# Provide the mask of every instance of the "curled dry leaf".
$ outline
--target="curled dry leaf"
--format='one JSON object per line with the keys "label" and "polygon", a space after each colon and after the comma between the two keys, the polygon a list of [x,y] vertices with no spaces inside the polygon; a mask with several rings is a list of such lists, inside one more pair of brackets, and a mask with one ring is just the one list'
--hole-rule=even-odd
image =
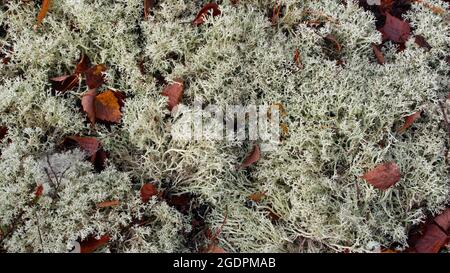
{"label": "curled dry leaf", "polygon": [[183,95],[184,89],[184,81],[181,79],[177,79],[172,83],[170,84],[165,87],[162,93],[163,96],[167,96],[169,98],[168,103],[168,107],[169,111],[172,111],[181,101]]}
{"label": "curled dry leaf", "polygon": [[119,205],[120,203],[120,201],[118,200],[113,200],[111,201],[107,201],[101,202],[97,204],[97,208],[101,208],[114,207]]}
{"label": "curled dry leaf", "polygon": [[364,174],[362,178],[375,187],[382,190],[385,190],[394,185],[401,179],[401,175],[400,170],[397,164],[393,162],[388,162],[379,165],[373,169]]}
{"label": "curled dry leaf", "polygon": [[377,44],[372,44],[372,48],[376,58],[377,62],[382,65],[385,63],[385,58],[382,52],[379,47],[379,46],[375,45]]}
{"label": "curled dry leaf", "polygon": [[329,34],[325,36],[324,39],[327,43],[332,45],[334,49],[337,53],[341,52],[342,48],[342,46],[334,35],[330,34]]}
{"label": "curled dry leaf", "polygon": [[50,7],[51,1],[52,0],[43,0],[42,3],[40,10],[37,17],[37,22],[35,26],[35,29],[42,24],[42,22],[46,15]]}
{"label": "curled dry leaf", "polygon": [[215,3],[211,3],[204,5],[202,9],[201,9],[192,23],[194,26],[198,26],[203,24],[205,21],[206,14],[207,16],[209,12],[212,11],[212,16],[217,16],[221,14],[221,12],[218,5]]}
{"label": "curled dry leaf", "polygon": [[420,111],[413,113],[413,114],[406,117],[405,116],[405,121],[403,126],[400,128],[398,130],[399,133],[404,133],[417,119],[421,117],[421,111]]}
{"label": "curled dry leaf", "polygon": [[97,239],[95,237],[91,237],[87,238],[81,242],[80,243],[80,253],[91,253],[99,249],[104,246],[109,242],[110,238],[109,236],[105,235],[104,235]]}
{"label": "curled dry leaf", "polygon": [[409,38],[411,30],[410,25],[406,22],[402,20],[395,17],[388,13],[386,13],[386,19],[385,24],[380,30],[383,36],[383,40],[390,40],[397,43],[405,43]]}
{"label": "curled dry leaf", "polygon": [[106,66],[102,64],[98,64],[98,65],[93,66],[88,69],[84,72],[86,80],[86,83],[89,89],[94,89],[98,88],[103,84],[105,83],[105,76],[104,72],[107,70]]}
{"label": "curled dry leaf", "polygon": [[147,203],[150,199],[153,195],[154,196],[158,194],[158,191],[155,185],[150,183],[149,183],[142,185],[140,192],[141,199],[143,203]]}
{"label": "curled dry leaf", "polygon": [[245,168],[251,165],[256,162],[260,159],[260,149],[258,144],[255,144],[251,152],[244,160],[241,165],[238,166],[238,168]]}

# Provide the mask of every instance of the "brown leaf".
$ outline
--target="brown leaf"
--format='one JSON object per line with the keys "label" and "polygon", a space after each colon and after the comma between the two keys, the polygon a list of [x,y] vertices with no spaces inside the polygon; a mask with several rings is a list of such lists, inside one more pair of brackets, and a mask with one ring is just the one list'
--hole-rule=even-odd
{"label": "brown leaf", "polygon": [[445,210],[439,215],[434,218],[434,221],[442,230],[447,231],[449,230],[450,226],[450,208],[448,208]]}
{"label": "brown leaf", "polygon": [[328,35],[324,37],[325,41],[326,41],[331,44],[332,44],[337,53],[341,52],[342,48],[342,46],[334,35],[330,34],[328,34]]}
{"label": "brown leaf", "polygon": [[43,0],[42,3],[40,10],[37,17],[37,22],[35,26],[35,30],[38,26],[40,26],[47,13],[51,3],[51,0]]}
{"label": "brown leaf", "polygon": [[256,162],[260,159],[260,149],[258,144],[255,144],[250,154],[245,158],[243,162],[238,168],[245,168],[251,165]]}
{"label": "brown leaf", "polygon": [[91,63],[89,57],[86,55],[82,53],[78,62],[75,69],[74,74],[80,74],[84,73],[91,67]]}
{"label": "brown leaf", "polygon": [[375,187],[382,190],[385,190],[394,185],[401,179],[401,175],[400,170],[397,164],[393,162],[388,162],[379,165],[373,169],[364,174],[362,178]]}
{"label": "brown leaf", "polygon": [[[100,120],[114,123],[118,123],[120,121],[122,114],[120,108],[119,100],[116,96],[116,91],[108,90],[103,92],[95,97],[95,104],[94,108],[95,112],[95,120]],[[88,104],[88,102],[85,103]]]}
{"label": "brown leaf", "polygon": [[109,242],[110,238],[109,236],[105,235],[104,235],[97,239],[95,237],[91,237],[87,238],[81,242],[80,243],[80,253],[91,253],[97,250],[105,245]]}
{"label": "brown leaf", "polygon": [[153,8],[156,2],[156,0],[144,0],[144,19],[147,20],[151,9]]}
{"label": "brown leaf", "polygon": [[0,144],[1,142],[8,132],[8,128],[3,126],[0,126]]}
{"label": "brown leaf", "polygon": [[390,40],[397,43],[405,43],[408,39],[410,35],[411,29],[408,23],[395,17],[388,13],[386,13],[386,19],[385,24],[380,30],[383,36],[383,40]]}
{"label": "brown leaf", "polygon": [[90,89],[94,89],[98,88],[103,84],[105,83],[105,77],[104,73],[107,69],[105,65],[101,64],[100,64],[93,66],[86,70],[85,73],[86,83],[89,88]]}
{"label": "brown leaf", "polygon": [[281,8],[282,8],[281,4],[278,4],[278,0],[277,2],[274,6],[272,12],[272,16],[271,14],[270,20],[272,24],[272,25],[276,25],[278,23],[279,15],[280,17]]}
{"label": "brown leaf", "polygon": [[432,48],[431,46],[422,35],[415,35],[415,43],[421,47],[426,49],[429,50]]}
{"label": "brown leaf", "polygon": [[172,83],[170,84],[165,87],[162,93],[163,96],[167,96],[169,98],[168,103],[168,107],[169,111],[173,111],[171,110],[180,103],[183,95],[184,89],[184,81],[181,79],[177,79]]}
{"label": "brown leaf", "polygon": [[54,89],[61,92],[65,92],[74,88],[79,82],[79,76],[75,74],[73,75],[68,75],[51,78],[50,79],[51,82]]}
{"label": "brown leaf", "polygon": [[403,126],[400,128],[398,130],[399,133],[404,133],[417,119],[421,117],[421,111],[420,111],[413,113],[413,114],[406,117],[405,116],[405,121]]}
{"label": "brown leaf", "polygon": [[146,184],[144,184],[141,188],[140,193],[142,202],[145,203],[147,203],[153,195],[154,196],[158,194],[158,191],[155,185],[150,183]]}
{"label": "brown leaf", "polygon": [[87,115],[89,120],[90,120],[91,124],[95,124],[96,118],[96,111],[95,107],[96,105],[95,101],[96,97],[96,89],[91,89],[84,95],[83,95],[81,103],[84,111]]}
{"label": "brown leaf", "polygon": [[382,52],[379,47],[379,46],[375,45],[377,44],[372,44],[372,48],[378,63],[382,65],[385,63],[385,58]]}
{"label": "brown leaf", "polygon": [[208,14],[212,9],[212,16],[217,16],[221,14],[221,12],[218,5],[215,3],[211,3],[204,5],[202,9],[201,9],[192,23],[194,26],[198,26],[203,24],[205,22],[205,18]]}
{"label": "brown leaf", "polygon": [[449,239],[447,234],[443,231],[435,224],[429,224],[424,227],[423,232],[412,247],[411,252],[424,253],[438,253],[442,247],[446,245]]}
{"label": "brown leaf", "polygon": [[95,155],[100,148],[100,142],[94,137],[85,137],[73,136],[69,136],[65,138],[64,143],[66,146],[70,146],[71,143],[73,143],[82,150],[85,151],[88,156],[91,157],[95,156]]}
{"label": "brown leaf", "polygon": [[113,200],[111,201],[107,201],[101,202],[97,204],[97,208],[101,208],[114,207],[119,205],[120,203],[120,201],[118,200]]}
{"label": "brown leaf", "polygon": [[36,188],[34,193],[35,197],[39,197],[42,196],[43,192],[44,189],[43,184],[39,184]]}
{"label": "brown leaf", "polygon": [[207,246],[202,252],[203,253],[227,253],[223,248],[219,247],[218,246],[214,244],[211,244]]}
{"label": "brown leaf", "polygon": [[176,194],[170,194],[166,195],[166,201],[169,205],[174,207],[180,212],[184,214],[188,213],[190,208],[192,197],[192,195],[188,193],[183,193],[185,194],[180,194],[174,195]]}
{"label": "brown leaf", "polygon": [[253,201],[257,203],[259,203],[262,199],[262,198],[266,196],[267,195],[263,192],[256,192],[252,194],[248,197],[248,199]]}

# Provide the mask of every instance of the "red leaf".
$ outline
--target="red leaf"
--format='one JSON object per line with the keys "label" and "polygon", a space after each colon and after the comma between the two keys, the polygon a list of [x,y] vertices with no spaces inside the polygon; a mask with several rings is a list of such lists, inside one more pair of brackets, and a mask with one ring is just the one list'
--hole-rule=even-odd
{"label": "red leaf", "polygon": [[35,197],[40,197],[43,193],[44,187],[43,189],[43,184],[40,184],[36,187],[35,192]]}
{"label": "red leaf", "polygon": [[399,133],[404,133],[415,121],[416,120],[421,117],[421,111],[418,111],[409,116],[405,117],[405,121],[404,125],[400,128],[398,130]]}
{"label": "red leaf", "polygon": [[91,158],[96,156],[95,155],[100,148],[100,142],[94,137],[85,137],[73,136],[69,136],[65,138],[64,143],[68,146],[71,142],[76,144],[81,150],[85,151],[87,155],[91,157]]}
{"label": "red leaf", "polygon": [[415,35],[415,43],[419,45],[419,46],[428,50],[430,50],[432,47],[431,46],[422,35]]}
{"label": "red leaf", "polygon": [[282,7],[280,3],[279,5],[277,0],[277,3],[274,5],[271,18],[270,19],[272,25],[276,25],[278,21],[280,15],[281,9]]}
{"label": "red leaf", "polygon": [[118,200],[113,200],[111,201],[107,201],[101,202],[97,204],[97,208],[101,208],[114,207],[119,205],[120,203],[120,201]]}
{"label": "red leaf", "polygon": [[80,243],[80,253],[91,253],[102,247],[108,243],[110,239],[110,237],[106,235],[104,235],[97,239],[94,237],[90,237],[86,239]]}
{"label": "red leaf", "polygon": [[155,4],[156,1],[154,0],[144,0],[144,19],[147,20],[151,9]]}
{"label": "red leaf", "polygon": [[406,22],[395,17],[388,13],[386,13],[386,19],[385,24],[380,30],[380,31],[383,35],[383,40],[390,40],[397,43],[405,43],[408,39],[410,35],[411,30],[409,24]]}
{"label": "red leaf", "polygon": [[90,89],[94,89],[98,88],[103,84],[105,83],[104,73],[107,69],[105,65],[101,64],[100,64],[93,66],[88,69],[85,71],[86,83],[89,88]]}
{"label": "red leaf", "polygon": [[447,244],[448,240],[448,235],[440,229],[437,225],[433,224],[429,224],[425,226],[425,227],[423,232],[412,247],[414,252],[423,253],[438,253],[441,248]]}
{"label": "red leaf", "polygon": [[92,124],[95,124],[96,119],[95,102],[96,93],[96,89],[90,89],[82,98],[82,105],[83,109],[86,113],[88,117],[88,118]]}
{"label": "red leaf", "polygon": [[162,93],[163,96],[167,96],[169,98],[168,103],[168,108],[170,111],[181,102],[184,90],[184,83],[182,79],[177,79],[172,83],[170,84],[165,87]]}
{"label": "red leaf", "polygon": [[79,74],[84,73],[91,67],[91,63],[89,58],[88,57],[88,56],[82,53],[80,57],[80,59],[77,64],[75,69],[74,74]]}
{"label": "red leaf", "polygon": [[439,215],[434,218],[434,222],[439,226],[445,231],[448,231],[450,227],[450,208],[448,208],[445,210]]}
{"label": "red leaf", "polygon": [[65,92],[72,89],[79,83],[79,79],[78,75],[74,74],[75,75],[68,75],[51,78],[49,79],[52,83],[54,89],[61,92]]}
{"label": "red leaf", "polygon": [[142,202],[145,203],[147,203],[153,195],[154,196],[158,194],[158,191],[155,185],[150,183],[146,184],[144,184],[141,188],[140,193]]}
{"label": "red leaf", "polygon": [[375,55],[378,63],[382,65],[385,63],[385,59],[383,54],[382,52],[376,44],[372,44],[372,48]]}
{"label": "red leaf", "polygon": [[40,10],[37,17],[37,22],[35,26],[35,30],[41,24],[47,13],[51,3],[51,0],[43,0],[42,3]]}
{"label": "red leaf", "polygon": [[256,162],[260,159],[260,149],[258,144],[255,144],[250,154],[248,155],[247,156],[243,162],[238,168],[245,168],[251,165]]}
{"label": "red leaf", "polygon": [[[122,114],[120,108],[119,100],[116,96],[116,91],[108,90],[103,92],[95,97],[95,104],[94,108],[95,112],[95,120],[100,120],[114,123],[118,123],[120,121]],[[86,101],[86,104],[91,103]]]}
{"label": "red leaf", "polygon": [[218,5],[215,3],[210,3],[205,5],[204,5],[202,9],[201,9],[192,23],[194,26],[198,26],[203,24],[205,22],[205,18],[209,11],[212,10],[212,14],[213,16],[217,16],[221,14],[221,12]]}
{"label": "red leaf", "polygon": [[1,142],[6,135],[8,131],[8,128],[6,127],[0,126],[0,144]]}
{"label": "red leaf", "polygon": [[393,162],[384,163],[379,165],[373,169],[364,174],[362,178],[375,187],[382,190],[385,190],[394,185],[401,179],[401,175],[400,170],[397,164]]}

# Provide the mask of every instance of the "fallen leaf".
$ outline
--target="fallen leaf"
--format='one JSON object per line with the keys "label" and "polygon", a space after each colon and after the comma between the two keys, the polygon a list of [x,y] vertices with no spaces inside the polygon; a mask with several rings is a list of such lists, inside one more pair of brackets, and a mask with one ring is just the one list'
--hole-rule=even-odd
{"label": "fallen leaf", "polygon": [[104,235],[97,239],[94,237],[90,237],[80,242],[80,253],[91,253],[106,245],[109,242],[110,238],[109,236],[105,235]]}
{"label": "fallen leaf", "polygon": [[245,158],[243,162],[238,168],[245,168],[251,165],[256,162],[260,159],[260,149],[258,144],[255,144],[250,154]]}
{"label": "fallen leaf", "polygon": [[188,193],[183,193],[185,194],[167,194],[165,198],[167,203],[171,206],[175,207],[178,211],[184,214],[188,213],[190,208],[192,197],[192,195]]}
{"label": "fallen leaf", "polygon": [[364,174],[362,178],[375,187],[382,190],[385,190],[394,185],[401,179],[401,175],[400,170],[397,164],[393,162],[388,162],[379,165],[373,169]]}
{"label": "fallen leaf", "polygon": [[86,55],[82,53],[78,62],[75,69],[74,74],[80,74],[84,73],[91,67],[91,63],[89,57]]}
{"label": "fallen leaf", "polygon": [[422,35],[415,35],[415,43],[421,47],[422,48],[426,48],[424,49],[430,50],[432,47],[431,46]]}
{"label": "fallen leaf", "polygon": [[384,25],[380,30],[383,36],[383,40],[390,40],[397,43],[404,43],[408,40],[410,35],[411,29],[408,23],[402,20],[395,17],[388,13],[386,13],[386,20]]}
{"label": "fallen leaf", "polygon": [[450,208],[446,208],[443,212],[434,218],[434,223],[440,227],[441,227],[441,229],[448,232],[448,231],[450,227]]}
{"label": "fallen leaf", "polygon": [[155,185],[150,183],[149,183],[142,185],[140,192],[141,199],[143,203],[147,203],[150,199],[153,195],[154,196],[158,194],[158,191]]}
{"label": "fallen leaf", "polygon": [[8,128],[3,126],[0,126],[0,144],[1,142],[8,132]]}
{"label": "fallen leaf", "polygon": [[223,248],[219,247],[218,246],[214,244],[211,244],[203,250],[202,253],[227,253]]}
{"label": "fallen leaf", "polygon": [[65,138],[64,143],[66,146],[70,146],[71,143],[74,144],[82,150],[90,157],[94,157],[99,149],[100,149],[100,142],[94,137],[85,137],[73,136],[69,136]]}
{"label": "fallen leaf", "polygon": [[73,75],[68,75],[51,78],[50,79],[51,82],[54,89],[61,92],[65,92],[74,88],[79,82],[79,76],[75,74]]}
{"label": "fallen leaf", "polygon": [[43,0],[42,3],[40,10],[37,17],[37,22],[35,26],[35,29],[42,24],[42,22],[46,15],[50,6],[51,2],[51,0]]}
{"label": "fallen leaf", "polygon": [[34,193],[35,197],[39,197],[42,196],[43,192],[44,189],[43,184],[39,184],[36,188]]}
{"label": "fallen leaf", "polygon": [[205,18],[207,14],[208,16],[209,11],[212,11],[212,16],[217,16],[221,14],[221,12],[218,5],[215,3],[211,3],[204,5],[202,9],[201,9],[192,23],[194,26],[198,26],[203,24],[205,22]]}
{"label": "fallen leaf", "polygon": [[151,9],[154,7],[156,0],[144,0],[144,19],[147,20]]}
{"label": "fallen leaf", "polygon": [[408,251],[408,252],[427,253],[438,253],[442,247],[446,245],[449,240],[449,236],[436,225],[434,224],[425,225],[424,229],[421,234],[414,243]]}
{"label": "fallen leaf", "polygon": [[341,52],[342,48],[342,46],[334,35],[330,34],[329,34],[324,37],[324,40],[333,46],[337,53]]}
{"label": "fallen leaf", "polygon": [[119,205],[120,203],[120,201],[118,200],[113,200],[111,201],[107,201],[101,202],[97,204],[97,208],[101,208],[114,207]]}
{"label": "fallen leaf", "polygon": [[273,6],[272,14],[270,20],[272,24],[272,25],[276,25],[278,22],[278,21],[280,14],[282,6],[278,2]]}
{"label": "fallen leaf", "polygon": [[81,103],[84,111],[87,115],[89,120],[90,120],[91,124],[95,124],[96,118],[96,112],[95,108],[96,102],[95,104],[96,92],[97,94],[96,89],[91,89],[84,95],[83,95]]}
{"label": "fallen leaf", "polygon": [[252,194],[248,197],[248,199],[253,201],[257,203],[259,203],[262,199],[262,198],[266,196],[267,195],[263,192],[256,192]]}
{"label": "fallen leaf", "polygon": [[405,132],[417,119],[421,117],[421,111],[420,111],[413,113],[413,114],[406,117],[405,116],[405,121],[403,126],[397,130],[401,134]]}
{"label": "fallen leaf", "polygon": [[[94,120],[100,120],[108,122],[117,123],[120,121],[122,114],[120,110],[120,104],[115,92],[111,90],[108,90],[103,92],[95,97],[95,107],[94,105],[95,116]],[[86,104],[90,106],[90,102],[91,98],[86,98]],[[93,110],[90,107],[89,110]]]}
{"label": "fallen leaf", "polygon": [[180,103],[183,95],[184,89],[184,83],[182,79],[177,79],[172,83],[170,84],[165,87],[162,93],[163,96],[167,96],[169,98],[168,103],[168,107],[169,111],[173,111],[171,110]]}
{"label": "fallen leaf", "polygon": [[382,253],[399,253],[399,251],[390,249],[383,249],[379,252]]}
{"label": "fallen leaf", "polygon": [[379,47],[379,46],[375,45],[377,44],[372,44],[372,48],[378,63],[382,65],[385,63],[385,58],[382,52]]}
{"label": "fallen leaf", "polygon": [[100,64],[93,66],[88,69],[84,72],[87,86],[91,89],[95,89],[100,87],[101,85],[105,83],[105,77],[104,73],[107,69],[105,65],[101,64]]}

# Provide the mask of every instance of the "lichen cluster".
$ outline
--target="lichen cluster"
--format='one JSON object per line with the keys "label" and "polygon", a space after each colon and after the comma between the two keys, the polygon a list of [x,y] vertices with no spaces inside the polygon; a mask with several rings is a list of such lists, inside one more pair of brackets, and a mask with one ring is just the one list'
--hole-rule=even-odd
{"label": "lichen cluster", "polygon": [[[383,49],[387,62],[383,65],[377,64],[371,45],[382,41],[373,16],[358,6],[357,1],[319,0],[285,0],[283,13],[275,25],[267,17],[277,0],[220,1],[221,15],[208,18],[200,27],[190,24],[207,0],[160,0],[144,21],[142,0],[54,0],[41,28],[33,29],[41,1],[0,0],[0,24],[5,30],[0,37],[0,51],[11,57],[8,63],[0,63],[0,125],[8,128],[8,134],[0,144],[0,200],[1,252],[66,252],[73,241],[107,234],[112,239],[101,251],[128,252],[198,252],[208,243],[208,238],[191,230],[199,207],[207,207],[204,222],[214,232],[223,226],[217,238],[219,246],[230,252],[254,252],[375,251],[380,247],[405,247],[409,229],[430,214],[439,213],[449,200],[449,178],[445,156],[448,140],[438,102],[447,96],[449,67],[444,58],[449,54],[450,35],[447,14],[437,14],[420,3],[414,3],[405,16],[416,34],[424,36],[433,49],[419,48],[412,37],[401,52],[389,41]],[[184,142],[171,138],[171,128],[176,121],[167,109],[167,98],[162,95],[162,78],[169,82],[181,77],[186,85],[182,103],[189,106],[198,98],[221,107],[238,104],[282,104],[288,115],[282,119],[289,129],[276,149],[262,152],[260,161],[246,169],[236,169],[255,143],[248,141],[205,140]],[[64,94],[53,91],[48,78],[71,73],[82,51],[94,62],[108,66],[106,87],[123,92],[126,96],[121,123],[117,125],[90,125],[80,107],[80,98],[87,90],[84,85]],[[98,173],[80,150],[62,150],[61,143],[68,134],[98,137],[109,156],[106,169]],[[385,161],[394,161],[400,166],[402,177],[400,183],[385,191],[376,189],[360,178],[366,171]],[[190,211],[183,213],[159,197],[145,204],[140,200],[139,188],[149,182],[176,194],[192,194]],[[329,34],[337,38],[343,49],[337,59],[326,51],[323,37]],[[423,115],[403,135],[397,132],[405,117],[421,110]],[[114,199],[120,200],[119,207],[97,208],[96,203]],[[266,193],[260,203],[249,203],[248,196],[258,191]],[[34,203],[34,189],[44,184],[44,195]],[[427,0],[430,4],[447,9],[449,4],[439,0]],[[297,49],[301,60],[301,67],[292,59]],[[147,219],[144,224],[132,225],[137,219]],[[319,22],[320,26],[311,26],[311,22]]]}

